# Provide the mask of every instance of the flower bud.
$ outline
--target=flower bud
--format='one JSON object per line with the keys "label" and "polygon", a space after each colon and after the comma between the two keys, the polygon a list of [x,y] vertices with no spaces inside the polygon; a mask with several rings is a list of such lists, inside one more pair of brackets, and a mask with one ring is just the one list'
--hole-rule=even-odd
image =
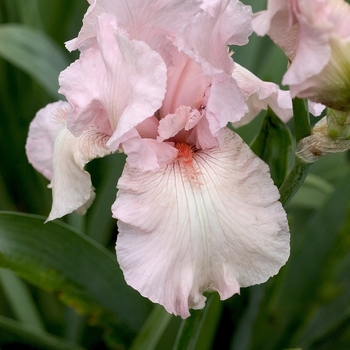
{"label": "flower bud", "polygon": [[344,111],[350,111],[350,4],[343,0],[269,0],[267,10],[257,13],[253,21],[253,29],[260,35],[268,34],[275,43],[282,48],[291,63],[283,79],[282,83],[289,86],[292,97],[306,98],[314,102],[321,103],[333,109]]}

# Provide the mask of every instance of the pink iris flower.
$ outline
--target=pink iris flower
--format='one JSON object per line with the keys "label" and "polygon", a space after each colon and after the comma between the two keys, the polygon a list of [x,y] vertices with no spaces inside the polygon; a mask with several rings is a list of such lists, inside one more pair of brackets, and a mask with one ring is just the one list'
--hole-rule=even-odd
{"label": "pink iris flower", "polygon": [[283,79],[283,84],[290,86],[291,95],[309,99],[335,109],[350,110],[350,5],[343,0],[269,0],[267,10],[257,13],[252,23],[254,31],[260,35],[268,34],[276,44],[282,48],[291,62],[290,66]]}
{"label": "pink iris flower", "polygon": [[30,127],[27,145],[28,157],[33,166],[50,180],[53,193],[53,205],[48,221],[76,210],[83,214],[95,197],[90,176],[84,169],[85,164],[94,158],[121,151],[127,154],[127,163],[118,184],[117,198],[112,207],[112,215],[118,220],[117,257],[127,283],[154,302],[162,304],[167,311],[184,318],[190,316],[189,309],[202,309],[205,303],[204,291],[217,291],[222,299],[229,298],[243,287],[264,282],[279,271],[289,257],[289,231],[286,215],[279,200],[279,194],[270,177],[268,168],[227,125],[255,115],[270,104],[284,121],[291,117],[291,104],[289,93],[280,91],[274,84],[262,82],[242,67],[235,65],[228,50],[228,45],[245,45],[251,32],[251,9],[236,0],[191,1],[187,0],[89,0],[90,6],[83,20],[83,26],[77,38],[67,43],[68,50],[80,49],[81,57],[59,75],[60,91],[67,99],[49,105],[38,112]]}

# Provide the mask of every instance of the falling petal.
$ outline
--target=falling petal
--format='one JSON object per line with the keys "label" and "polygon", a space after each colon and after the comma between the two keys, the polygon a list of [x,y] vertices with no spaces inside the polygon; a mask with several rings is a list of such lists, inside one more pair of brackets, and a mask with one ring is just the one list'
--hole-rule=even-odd
{"label": "falling petal", "polygon": [[91,182],[91,177],[84,169],[85,164],[94,158],[101,157],[111,153],[106,144],[110,136],[97,133],[92,129],[86,131],[79,137],[75,137],[68,129],[64,128],[57,137],[55,142],[53,158],[53,175],[51,183],[53,198],[53,205],[49,216],[48,221],[58,218],[79,209],[83,214],[87,208],[86,204],[91,204],[95,194]]}
{"label": "falling petal", "polygon": [[30,125],[29,132],[26,144],[26,153],[29,161],[35,169],[44,175],[47,179],[52,180],[52,159],[54,147],[54,142],[62,127],[62,123],[61,116],[66,114],[66,111],[70,109],[69,103],[63,101],[59,101],[48,105],[40,110],[39,110]]}
{"label": "falling petal", "polygon": [[279,200],[279,194],[270,177],[267,165],[258,158],[238,136],[227,128],[224,149],[217,147],[205,151],[201,150],[197,151],[187,144],[177,145],[179,153],[177,158],[165,168],[146,172],[127,165],[118,184],[119,191],[117,199],[112,208],[113,216],[118,219],[119,235],[117,241],[117,256],[127,283],[154,302],[162,304],[168,311],[184,318],[189,316],[189,308],[199,309],[204,307],[205,298],[202,293],[208,290],[214,290],[219,292],[221,299],[225,299],[239,292],[239,288],[264,282],[270,277],[276,274],[289,257],[289,233],[286,215]]}

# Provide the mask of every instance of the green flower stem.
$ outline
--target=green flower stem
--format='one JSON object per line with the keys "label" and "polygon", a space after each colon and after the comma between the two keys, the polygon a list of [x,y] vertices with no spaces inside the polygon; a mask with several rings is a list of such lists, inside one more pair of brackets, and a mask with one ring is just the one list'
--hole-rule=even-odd
{"label": "green flower stem", "polygon": [[159,340],[163,334],[169,323],[173,319],[173,315],[167,313],[163,307],[159,305],[155,305],[147,320],[144,324],[137,336],[134,340],[130,350],[139,350],[146,349],[151,350],[155,349],[157,345]]}
{"label": "green flower stem", "polygon": [[287,177],[279,189],[280,193],[280,200],[283,206],[285,207],[293,197],[299,189],[303,183],[311,168],[312,164],[304,162],[297,157],[295,157],[295,162],[292,169]]}
{"label": "green flower stem", "polygon": [[184,349],[189,350],[207,350],[212,349],[212,345],[221,316],[222,308],[222,303],[220,300],[218,293],[212,293],[210,292],[205,295],[208,295],[205,308],[200,310],[192,310],[190,317],[182,321],[172,350]]}
{"label": "green flower stem", "polygon": [[[289,174],[282,184],[279,189],[281,194],[280,200],[284,207],[286,206],[300,188],[309,172],[312,166],[312,163],[306,163],[296,156],[295,159],[294,164]],[[308,110],[306,103],[306,100],[295,98],[293,100],[293,104],[295,135],[296,140],[297,144],[301,139],[311,135],[311,129]]]}
{"label": "green flower stem", "polygon": [[306,103],[307,103],[306,100],[301,99],[297,98],[294,98],[292,102],[293,102],[293,109],[294,119],[293,117],[294,122],[296,142],[298,142],[302,139],[306,137],[311,135],[311,129],[308,110]]}

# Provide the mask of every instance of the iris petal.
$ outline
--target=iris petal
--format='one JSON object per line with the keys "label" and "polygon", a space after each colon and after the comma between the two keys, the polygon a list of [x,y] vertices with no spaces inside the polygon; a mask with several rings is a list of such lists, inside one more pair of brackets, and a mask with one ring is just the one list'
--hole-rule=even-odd
{"label": "iris petal", "polygon": [[118,260],[124,273],[127,283],[154,302],[162,304],[168,311],[184,318],[189,316],[189,308],[203,308],[205,299],[203,292],[207,290],[218,291],[222,300],[239,292],[239,287],[265,282],[269,277],[274,276],[289,257],[289,233],[286,215],[279,200],[279,194],[270,177],[267,165],[257,157],[253,153],[240,137],[228,129],[225,130],[224,148],[215,147],[205,151],[195,151],[188,145],[178,146],[179,152],[177,159],[164,168],[152,171],[142,171],[127,165],[118,183],[119,190],[117,199],[112,208],[113,216],[118,219],[119,234],[116,247]]}
{"label": "iris petal", "polygon": [[49,216],[48,221],[61,217],[76,210],[83,214],[91,203],[95,196],[89,173],[84,170],[84,165],[94,158],[102,157],[112,152],[105,146],[109,136],[97,133],[94,129],[90,129],[84,132],[80,137],[75,137],[68,129],[64,128],[57,137],[55,142],[53,158],[53,175],[51,183],[53,198],[53,205]]}

